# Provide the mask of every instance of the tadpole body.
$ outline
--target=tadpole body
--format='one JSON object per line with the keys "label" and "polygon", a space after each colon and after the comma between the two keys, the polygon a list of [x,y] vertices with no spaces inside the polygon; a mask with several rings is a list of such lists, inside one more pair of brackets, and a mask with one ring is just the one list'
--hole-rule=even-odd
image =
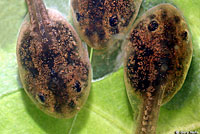
{"label": "tadpole body", "polygon": [[127,33],[129,29],[133,23],[138,13],[142,0],[71,0],[72,15],[73,17],[75,27],[81,38],[83,40],[91,47],[95,49],[104,49],[112,47],[119,38],[123,39]]}
{"label": "tadpole body", "polygon": [[124,65],[124,76],[127,93],[131,104],[133,108],[133,111],[137,111],[137,128],[135,134],[156,134],[156,126],[159,114],[160,106],[168,101],[179,91],[183,84],[187,74],[190,64],[192,56],[192,43],[189,30],[186,22],[179,10],[175,7],[170,4],[160,4],[150,9],[145,13],[135,22],[126,42]]}
{"label": "tadpole body", "polygon": [[89,94],[91,82],[91,66],[89,60],[88,54],[86,48],[83,46],[79,37],[73,28],[65,19],[60,13],[54,10],[46,9],[46,8],[42,0],[26,0],[26,4],[27,3],[30,21],[26,19],[23,23],[21,27],[18,39],[17,46],[17,59],[19,70],[20,78],[24,88],[26,92],[31,99],[41,110],[50,115],[57,118],[70,118],[74,116],[81,108],[87,99]]}

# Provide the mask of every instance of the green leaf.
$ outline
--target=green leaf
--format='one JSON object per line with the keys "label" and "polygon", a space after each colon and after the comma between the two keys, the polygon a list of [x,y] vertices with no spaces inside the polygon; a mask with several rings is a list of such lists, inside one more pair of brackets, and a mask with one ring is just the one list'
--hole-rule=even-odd
{"label": "green leaf", "polygon": [[[135,121],[132,112],[133,112],[128,101],[123,80],[123,68],[101,80],[92,83],[92,90],[86,103],[79,113],[73,119],[55,119],[45,114],[37,108],[30,100],[22,88],[18,76],[17,66],[15,52],[18,31],[26,13],[26,6],[23,0],[1,0],[0,3],[0,15],[0,90],[0,134],[8,134],[12,133],[19,134],[24,133],[57,134],[61,134],[65,133],[70,134],[107,134],[105,133],[114,134],[131,134],[135,128]],[[175,131],[186,131],[195,130],[200,132],[200,70],[200,4],[198,0],[174,0],[172,3],[178,7],[183,13],[187,21],[191,31],[193,41],[194,53],[190,69],[185,82],[182,88],[175,96],[172,100],[163,106],[161,108],[157,131],[160,134],[171,134]],[[66,0],[46,0],[47,7],[52,7],[57,9],[64,14],[67,19],[71,22],[68,1]],[[142,5],[141,13],[151,7],[161,2],[158,0],[145,0]]]}

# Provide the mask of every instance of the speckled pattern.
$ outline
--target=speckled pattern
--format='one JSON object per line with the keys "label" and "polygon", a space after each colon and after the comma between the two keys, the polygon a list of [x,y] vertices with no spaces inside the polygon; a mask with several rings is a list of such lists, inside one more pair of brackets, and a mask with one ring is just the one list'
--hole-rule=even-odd
{"label": "speckled pattern", "polygon": [[134,21],[140,7],[142,0],[89,0],[72,0],[71,4],[72,6],[72,16],[73,14],[74,21],[76,28],[84,41],[90,46],[96,49],[102,49],[108,47],[108,45],[112,45],[114,40],[112,40],[114,35],[121,34],[121,35],[127,32],[128,29]]}
{"label": "speckled pattern", "polygon": [[180,13],[176,8],[169,4],[161,4],[151,9],[145,13],[142,17],[137,20],[132,29],[128,39],[126,42],[127,43],[125,61],[125,81],[129,98],[133,98],[130,96],[137,96],[140,100],[142,104],[140,116],[139,127],[136,133],[139,134],[149,134],[151,129],[151,134],[155,133],[155,128],[154,124],[157,119],[153,119],[159,112],[159,107],[161,103],[165,103],[171,99],[174,95],[181,87],[185,79],[191,61],[192,53],[192,45],[188,28],[186,23],[184,19]]}
{"label": "speckled pattern", "polygon": [[20,77],[25,90],[29,96],[42,110],[51,115],[55,117],[64,118],[69,118],[74,116],[80,109],[87,99],[89,94],[91,78],[91,67],[86,49],[82,45],[80,40],[78,36],[74,30],[62,16],[57,12],[53,10],[49,10],[47,11],[42,1],[38,0],[33,1],[31,0],[26,0],[29,8],[30,21],[25,21],[21,28],[17,46],[17,54],[19,69]]}

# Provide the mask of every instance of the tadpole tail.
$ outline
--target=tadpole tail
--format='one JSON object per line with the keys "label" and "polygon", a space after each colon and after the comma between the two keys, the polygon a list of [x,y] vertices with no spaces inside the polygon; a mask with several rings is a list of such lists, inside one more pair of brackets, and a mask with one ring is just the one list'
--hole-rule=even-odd
{"label": "tadpole tail", "polygon": [[162,101],[162,100],[164,93],[164,89],[166,89],[162,87],[158,90],[153,91],[155,92],[146,92],[146,94],[144,96],[144,100],[141,107],[140,111],[140,115],[138,117],[138,126],[137,126],[135,134],[156,134],[156,130],[157,122],[159,115],[160,108]]}
{"label": "tadpole tail", "polygon": [[26,1],[28,8],[30,19],[31,25],[36,28],[40,28],[37,30],[43,32],[40,34],[44,34],[45,28],[45,24],[47,24],[49,20],[49,19],[48,15],[47,10],[43,1],[44,0],[26,0]]}

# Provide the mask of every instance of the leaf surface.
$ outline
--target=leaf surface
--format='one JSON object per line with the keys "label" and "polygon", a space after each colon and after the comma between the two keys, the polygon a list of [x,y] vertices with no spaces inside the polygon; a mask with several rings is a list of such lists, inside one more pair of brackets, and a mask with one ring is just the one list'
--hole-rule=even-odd
{"label": "leaf surface", "polygon": [[[123,68],[101,80],[92,83],[92,88],[88,100],[80,112],[73,119],[55,119],[45,114],[34,105],[27,96],[22,87],[19,80],[15,51],[18,31],[25,15],[26,15],[26,6],[23,0],[1,0],[0,3],[0,15],[0,90],[0,133],[5,134],[16,133],[14,134],[29,133],[34,134],[38,133],[43,134],[93,134],[131,134],[135,128],[135,121],[132,113],[133,111],[130,106],[126,93],[123,78]],[[200,131],[200,50],[200,4],[198,0],[175,0],[171,2],[179,8],[183,13],[190,28],[193,41],[194,54],[189,72],[185,82],[182,88],[170,102],[161,107],[161,108],[157,131],[160,134],[171,134],[175,131],[188,131],[193,130]],[[45,0],[47,6],[58,10],[64,14],[67,19],[71,22],[71,19],[69,9],[69,2],[66,0]],[[158,0],[145,0],[142,5],[141,13],[161,2]]]}

